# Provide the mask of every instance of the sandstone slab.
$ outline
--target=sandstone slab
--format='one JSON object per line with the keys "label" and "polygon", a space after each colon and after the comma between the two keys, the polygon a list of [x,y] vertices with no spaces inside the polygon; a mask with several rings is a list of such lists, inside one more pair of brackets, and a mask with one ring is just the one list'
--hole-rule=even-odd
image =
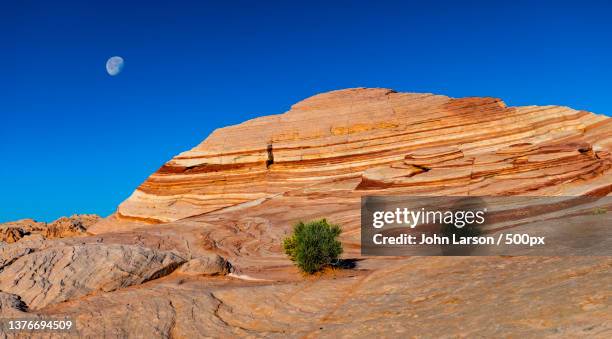
{"label": "sandstone slab", "polygon": [[47,305],[61,302],[97,291],[108,292],[120,288],[142,283],[169,274],[186,260],[170,252],[163,252],[136,246],[121,245],[86,244],[75,246],[63,246],[46,249],[21,256],[0,273],[0,291],[17,294],[32,309],[42,308]]}

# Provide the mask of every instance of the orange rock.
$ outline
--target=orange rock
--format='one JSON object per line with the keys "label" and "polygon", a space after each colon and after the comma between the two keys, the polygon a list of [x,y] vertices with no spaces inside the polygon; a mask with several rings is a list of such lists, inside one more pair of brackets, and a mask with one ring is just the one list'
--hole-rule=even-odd
{"label": "orange rock", "polygon": [[88,227],[92,226],[100,220],[100,217],[96,215],[74,215],[70,217],[62,217],[50,223],[38,222],[32,219],[26,219],[0,224],[0,241],[11,243],[18,241],[26,235],[39,234],[47,239],[60,238],[83,235],[86,233]]}
{"label": "orange rock", "polygon": [[[507,107],[501,100],[493,98],[467,98],[457,99],[431,94],[399,93],[389,89],[371,88],[356,88],[320,94],[297,103],[286,113],[253,119],[238,125],[218,129],[199,145],[173,158],[147,179],[117,210],[116,216],[119,220],[153,223],[168,222],[274,196],[289,191],[327,182],[362,177],[362,182],[353,188],[417,187],[421,194],[424,186],[430,194],[441,194],[446,187],[460,185],[481,189],[480,193],[517,194],[555,183],[570,186],[572,182],[598,170],[603,176],[611,165],[609,153],[612,143],[612,121],[604,116],[557,106]],[[541,176],[542,180],[529,183],[504,187],[509,176],[517,174],[531,178]],[[568,175],[552,180],[547,170],[563,165]],[[482,180],[490,181],[491,190],[482,190]],[[419,168],[397,167],[402,162]]]}

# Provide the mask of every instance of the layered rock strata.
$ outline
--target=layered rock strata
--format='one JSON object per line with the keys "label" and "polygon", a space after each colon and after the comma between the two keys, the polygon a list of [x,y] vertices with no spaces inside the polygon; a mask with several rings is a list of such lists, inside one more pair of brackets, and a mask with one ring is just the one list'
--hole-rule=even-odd
{"label": "layered rock strata", "polygon": [[596,182],[610,167],[610,158],[612,121],[604,116],[558,106],[507,107],[501,100],[493,98],[469,98],[455,99],[440,95],[401,93],[386,89],[369,89],[359,88],[319,94],[296,104],[287,113],[254,119],[241,124],[216,130],[198,146],[173,158],[147,179],[118,209],[116,215],[119,219],[154,223],[167,222],[273,196],[296,189],[347,178],[361,178],[355,189],[406,187],[407,193],[442,194],[450,187],[460,187],[463,194],[520,194],[542,190],[544,195],[548,187],[564,184],[555,194],[573,194],[574,187],[581,186],[586,190],[609,189],[609,183]]}

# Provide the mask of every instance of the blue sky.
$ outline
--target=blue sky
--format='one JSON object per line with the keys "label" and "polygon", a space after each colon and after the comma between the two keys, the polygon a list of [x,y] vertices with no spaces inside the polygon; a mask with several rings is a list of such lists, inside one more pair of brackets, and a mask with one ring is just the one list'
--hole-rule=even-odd
{"label": "blue sky", "polygon": [[[174,155],[199,143],[214,129],[258,116],[283,112],[299,100],[323,91],[351,87],[387,87],[402,91],[439,93],[454,96],[493,96],[503,98],[509,105],[558,104],[608,114],[612,112],[610,96],[612,73],[612,4],[608,1],[319,1],[215,1],[137,1],[23,1],[4,2],[0,18],[1,32],[0,123],[0,222],[28,217],[46,221],[75,213],[109,214],[150,174]],[[108,57],[120,54],[126,61],[124,72],[114,78],[106,74],[104,65]]]}

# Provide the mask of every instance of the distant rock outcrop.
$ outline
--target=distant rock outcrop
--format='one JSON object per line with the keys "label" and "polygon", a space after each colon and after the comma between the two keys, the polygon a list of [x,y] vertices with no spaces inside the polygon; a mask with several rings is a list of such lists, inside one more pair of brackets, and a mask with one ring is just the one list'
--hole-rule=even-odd
{"label": "distant rock outcrop", "polygon": [[70,217],[62,217],[50,223],[38,222],[32,219],[26,219],[0,224],[0,242],[12,243],[18,241],[26,235],[39,234],[47,239],[68,237],[82,235],[86,233],[87,228],[98,222],[101,218],[96,215],[74,215]]}

